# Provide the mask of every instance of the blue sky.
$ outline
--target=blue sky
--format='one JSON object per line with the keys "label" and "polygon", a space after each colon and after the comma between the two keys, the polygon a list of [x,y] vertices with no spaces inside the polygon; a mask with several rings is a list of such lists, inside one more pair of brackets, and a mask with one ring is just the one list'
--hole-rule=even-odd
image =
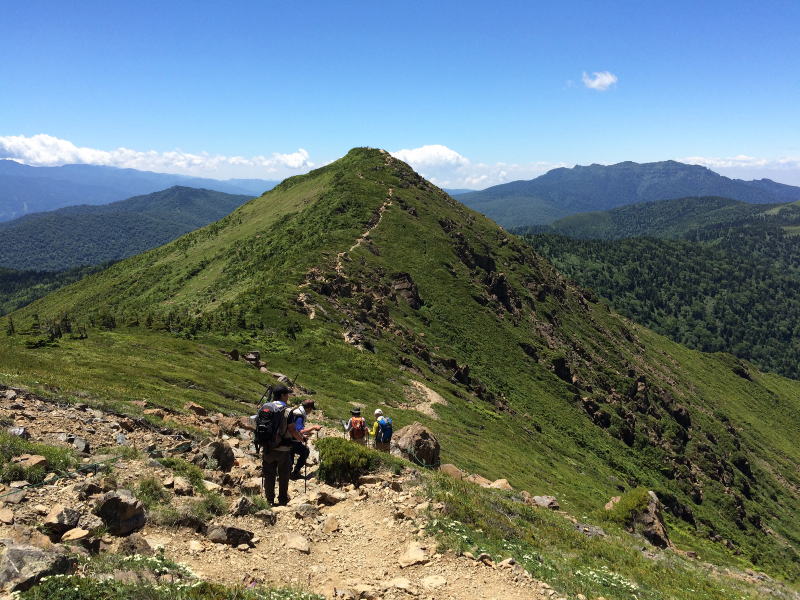
{"label": "blue sky", "polygon": [[796,2],[465,2],[102,2],[5,2],[0,27],[0,154],[33,164],[93,162],[219,177],[239,176],[278,178],[333,160],[357,144],[381,147],[397,153],[440,184],[452,187],[482,187],[510,179],[529,178],[557,165],[681,159],[702,163],[731,176],[762,177],[800,184],[800,3]]}

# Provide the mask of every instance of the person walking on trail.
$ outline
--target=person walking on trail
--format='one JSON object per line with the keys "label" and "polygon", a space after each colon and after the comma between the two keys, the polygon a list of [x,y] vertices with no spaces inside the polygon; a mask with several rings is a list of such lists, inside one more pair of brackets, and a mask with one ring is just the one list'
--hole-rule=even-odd
{"label": "person walking on trail", "polygon": [[289,500],[288,492],[291,463],[290,433],[288,420],[290,409],[287,405],[290,389],[284,385],[278,385],[273,388],[271,393],[272,399],[260,407],[256,420],[256,433],[255,437],[256,449],[262,449],[262,473],[265,495],[270,505],[275,505],[275,489],[276,477],[278,482],[278,505],[286,505]]}
{"label": "person walking on trail", "polygon": [[375,421],[370,433],[373,437],[375,449],[381,451],[389,453],[390,449],[390,444],[393,431],[392,424],[392,419],[383,415],[383,411],[379,409],[374,410]]}
{"label": "person walking on trail", "polygon": [[349,435],[351,440],[362,445],[367,445],[367,429],[366,420],[361,415],[360,408],[351,409],[351,417],[345,425],[345,432]]}
{"label": "person walking on trail", "polygon": [[308,458],[310,451],[308,445],[308,439],[311,434],[321,429],[321,425],[313,425],[307,426],[306,421],[307,417],[312,413],[315,408],[315,404],[313,400],[307,399],[302,402],[300,406],[292,410],[289,414],[289,423],[288,428],[292,437],[290,445],[291,449],[290,468],[296,455],[298,459],[291,472],[290,479],[295,480],[303,478],[301,474]]}

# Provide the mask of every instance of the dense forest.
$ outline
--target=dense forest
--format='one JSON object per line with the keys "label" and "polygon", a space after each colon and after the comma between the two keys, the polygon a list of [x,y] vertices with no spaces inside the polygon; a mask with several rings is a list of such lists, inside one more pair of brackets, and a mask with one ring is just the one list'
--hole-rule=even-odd
{"label": "dense forest", "polygon": [[[800,206],[787,205],[748,216],[740,214],[726,222],[714,222],[716,217],[697,216],[693,224],[714,223],[688,228],[678,240],[637,237],[611,241],[572,238],[557,234],[528,232],[524,237],[564,274],[609,300],[613,307],[630,318],[683,344],[708,352],[724,351],[752,361],[761,368],[800,379],[800,237],[795,235],[800,216]],[[625,220],[630,232],[653,230],[651,216],[659,211],[658,206],[640,222]],[[674,221],[666,220],[662,231],[675,232]]]}
{"label": "dense forest", "polygon": [[181,235],[224,217],[236,208],[251,199],[249,196],[228,194],[216,191],[176,186],[162,191],[100,206],[80,205],[52,211],[32,214],[0,225],[0,236],[4,242],[0,247],[0,266],[16,270],[59,271],[122,259],[164,244]]}
{"label": "dense forest", "polygon": [[0,315],[4,315],[28,304],[64,286],[71,284],[85,276],[99,271],[105,268],[108,264],[93,266],[81,267],[59,272],[35,271],[17,271],[0,267]]}

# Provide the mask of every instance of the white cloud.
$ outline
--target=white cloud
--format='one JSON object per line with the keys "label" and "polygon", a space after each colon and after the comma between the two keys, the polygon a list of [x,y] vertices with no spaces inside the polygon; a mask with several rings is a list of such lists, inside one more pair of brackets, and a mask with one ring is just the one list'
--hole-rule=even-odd
{"label": "white cloud", "polygon": [[257,177],[280,178],[308,170],[314,166],[307,151],[301,148],[291,153],[275,153],[248,157],[211,154],[205,152],[191,153],[178,150],[164,152],[134,150],[122,147],[109,151],[77,146],[70,141],[44,134],[31,136],[0,136],[0,158],[10,158],[22,163],[34,166],[52,166],[79,163],[211,177]]}
{"label": "white cloud", "polygon": [[591,76],[587,73],[583,71],[582,80],[586,87],[597,91],[605,91],[618,82],[617,76],[608,71],[603,71],[601,72],[593,72]]}
{"label": "white cloud", "polygon": [[755,179],[768,178],[783,183],[794,185],[800,185],[800,157],[789,157],[771,158],[755,157],[742,154],[728,157],[712,157],[694,156],[676,159],[682,162],[701,165],[727,176],[744,179]]}
{"label": "white cloud", "polygon": [[443,145],[425,145],[420,147],[412,149],[403,149],[392,153],[393,156],[410,164],[416,168],[451,166],[455,166],[468,164],[469,160],[457,152]]}
{"label": "white cloud", "polygon": [[390,153],[395,157],[408,163],[424,177],[443,188],[458,188],[481,189],[514,180],[531,179],[553,168],[566,165],[562,163],[547,162],[517,163],[489,163],[475,162],[444,145],[426,145],[417,148],[400,150]]}

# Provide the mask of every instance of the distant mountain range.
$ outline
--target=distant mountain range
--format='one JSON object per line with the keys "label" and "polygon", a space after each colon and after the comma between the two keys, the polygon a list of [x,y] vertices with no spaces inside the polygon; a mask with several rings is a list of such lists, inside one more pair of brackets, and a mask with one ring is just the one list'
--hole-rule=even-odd
{"label": "distant mountain range", "polygon": [[693,196],[718,196],[755,204],[792,202],[800,199],[800,187],[782,184],[766,179],[746,181],[724,177],[702,166],[685,164],[675,161],[648,163],[625,162],[609,166],[593,165],[554,169],[531,181],[518,181],[491,187],[484,190],[458,195],[460,201],[507,227],[549,223],[565,216],[590,211],[602,211],[630,204]]}
{"label": "distant mountain range", "polygon": [[176,186],[162,191],[100,206],[81,205],[28,215],[9,222],[0,223],[0,267],[21,270],[56,271],[122,259],[166,243],[183,234],[222,218],[252,198],[250,195],[235,195],[204,189]]}
{"label": "distant mountain range", "polygon": [[276,181],[253,179],[240,179],[218,180],[94,165],[75,164],[56,167],[34,167],[21,164],[11,160],[0,160],[0,221],[10,220],[31,213],[46,211],[79,204],[100,205],[144,194],[148,194],[174,186],[201,188],[233,194],[244,194],[252,197],[259,195],[277,185]]}

